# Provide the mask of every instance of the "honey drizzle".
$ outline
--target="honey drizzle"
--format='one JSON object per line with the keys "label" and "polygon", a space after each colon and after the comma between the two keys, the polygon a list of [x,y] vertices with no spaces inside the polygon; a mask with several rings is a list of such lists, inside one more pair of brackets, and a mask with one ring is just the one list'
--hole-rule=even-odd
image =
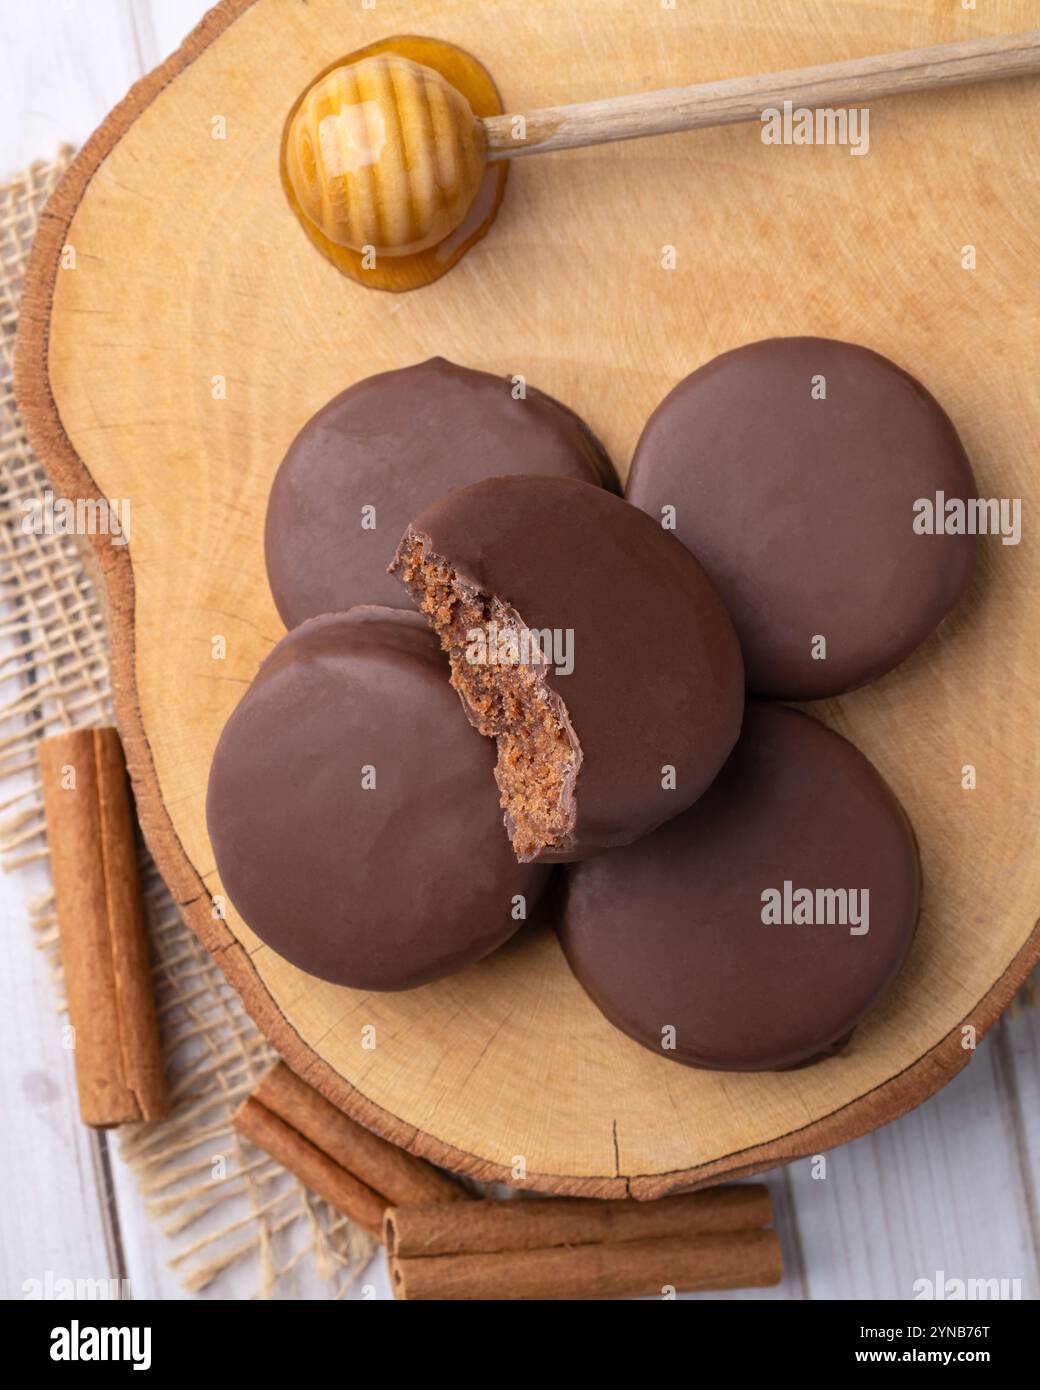
{"label": "honey drizzle", "polygon": [[466,97],[475,115],[485,117],[504,113],[501,100],[491,75],[477,59],[459,47],[437,39],[414,36],[396,36],[371,44],[333,62],[315,77],[293,105],[285,122],[280,155],[280,172],[285,195],[312,244],[346,276],[369,288],[401,293],[433,283],[450,270],[490,230],[503,198],[510,162],[502,160],[489,163],[476,196],[461,225],[436,246],[422,252],[405,256],[376,255],[374,265],[366,268],[362,254],[332,242],[302,211],[287,175],[286,146],[293,118],[311,85],[337,67],[388,51],[436,70]]}

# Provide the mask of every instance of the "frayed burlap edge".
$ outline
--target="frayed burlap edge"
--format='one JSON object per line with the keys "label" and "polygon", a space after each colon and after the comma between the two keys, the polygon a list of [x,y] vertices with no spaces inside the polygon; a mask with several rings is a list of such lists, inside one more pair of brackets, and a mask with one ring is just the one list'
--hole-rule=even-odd
{"label": "frayed burlap edge", "polygon": [[[160,1125],[128,1127],[119,1132],[122,1156],[133,1172],[149,1214],[170,1240],[170,1263],[186,1288],[221,1295],[221,1278],[232,1268],[249,1268],[259,1297],[291,1295],[294,1275],[310,1261],[333,1297],[343,1297],[375,1249],[375,1242],[320,1200],[230,1127],[230,1114],[275,1055],[212,960],[183,920],[142,847],[141,868],[153,955],[156,994],[173,1107],[170,1119]],[[38,161],[0,188],[0,831],[2,867],[32,875],[43,886],[29,906],[30,922],[53,970],[59,1007],[63,998],[53,899],[48,883],[46,833],[33,744],[43,736],[71,726],[113,722],[105,619],[88,552],[74,537],[35,534],[26,527],[26,502],[47,490],[47,478],[31,450],[14,401],[12,378],[15,332],[26,263],[42,208],[72,156],[64,147],[51,162]]]}

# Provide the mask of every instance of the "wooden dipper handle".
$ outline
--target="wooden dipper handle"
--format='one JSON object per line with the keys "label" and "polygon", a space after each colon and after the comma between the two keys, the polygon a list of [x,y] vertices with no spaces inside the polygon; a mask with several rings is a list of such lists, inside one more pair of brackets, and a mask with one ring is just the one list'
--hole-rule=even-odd
{"label": "wooden dipper handle", "polygon": [[504,115],[483,119],[489,158],[513,157],[753,120],[757,120],[766,108],[781,107],[785,99],[803,107],[850,106],[881,97],[975,82],[1027,75],[1040,71],[1040,29],[1023,33],[954,43],[757,76],[731,79],[533,111],[523,116],[523,134],[518,134],[517,116]]}

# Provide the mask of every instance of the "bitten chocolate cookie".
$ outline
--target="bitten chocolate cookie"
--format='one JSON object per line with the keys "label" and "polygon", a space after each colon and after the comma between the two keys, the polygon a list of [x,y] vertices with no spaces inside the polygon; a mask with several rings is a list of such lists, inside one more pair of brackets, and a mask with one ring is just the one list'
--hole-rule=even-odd
{"label": "bitten chocolate cookie", "polygon": [[417,613],[360,606],[345,615],[322,616],[294,630],[275,647],[221,733],[210,773],[206,817],[222,886],[249,927],[270,947],[303,970],[336,983],[374,991],[407,989],[455,972],[493,950],[517,930],[544,890],[548,871],[519,865],[504,837],[492,777],[493,751],[461,717],[437,640]]}
{"label": "bitten chocolate cookie", "polygon": [[729,762],[696,806],[635,845],[570,869],[559,936],[575,976],[608,1019],[635,1040],[664,1057],[702,1068],[747,1071],[791,1068],[817,1060],[840,1048],[892,981],[910,947],[918,915],[920,872],[913,832],[903,809],[873,766],[853,745],[808,716],[787,707],[749,703],[741,737]]}
{"label": "bitten chocolate cookie", "polygon": [[571,477],[620,491],[614,468],[598,441],[577,414],[542,392],[526,386],[526,399],[515,399],[512,380],[433,358],[418,365],[369,377],[336,396],[301,429],[277,472],[269,499],[265,532],[266,565],[272,594],[283,621],[289,629],[318,614],[345,611],[356,604],[382,604],[397,608],[407,602],[402,589],[385,573],[401,535],[410,519],[447,492],[484,478],[525,471]]}
{"label": "bitten chocolate cookie", "polygon": [[937,626],[968,585],[975,564],[977,539],[973,534],[920,534],[921,501],[942,515],[944,501],[972,498],[976,486],[967,457],[949,417],[922,385],[888,360],[860,346],[807,336],[757,342],[721,355],[682,381],[651,415],[637,447],[626,492],[628,500],[671,528],[699,559],[725,602],[741,639],[750,690],[778,698],[811,699],[848,691],[885,673],[911,653]]}
{"label": "bitten chocolate cookie", "polygon": [[542,477],[506,477],[479,483],[450,494],[419,515],[408,528],[392,566],[428,615],[451,659],[452,680],[475,727],[498,742],[496,775],[509,834],[521,861],[572,860],[634,840],[693,803],[710,783],[737,739],[743,708],[743,672],[737,639],[719,598],[690,552],[643,513],[605,491],[580,482]]}

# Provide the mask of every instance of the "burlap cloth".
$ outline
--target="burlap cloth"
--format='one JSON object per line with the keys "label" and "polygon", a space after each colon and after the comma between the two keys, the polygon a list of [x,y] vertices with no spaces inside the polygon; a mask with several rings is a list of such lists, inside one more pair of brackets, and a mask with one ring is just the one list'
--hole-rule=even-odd
{"label": "burlap cloth", "polygon": [[[293,1292],[289,1274],[310,1260],[334,1297],[344,1295],[376,1247],[373,1239],[340,1216],[230,1127],[230,1114],[274,1056],[218,968],[180,917],[165,887],[142,849],[142,869],[154,962],[154,978],[173,1108],[168,1123],[119,1130],[120,1153],[135,1174],[147,1210],[170,1240],[170,1262],[187,1288],[220,1294],[230,1267],[247,1267],[249,1283],[261,1297]],[[25,499],[41,495],[48,482],[28,443],[14,400],[12,378],[15,332],[25,267],[41,210],[72,155],[63,148],[51,163],[38,162],[0,188],[0,825],[0,855],[5,869],[41,871],[47,862],[46,836],[34,741],[67,726],[113,723],[104,612],[76,539],[24,533]],[[59,1003],[62,997],[52,891],[44,891],[30,905],[31,922],[54,967]]]}

